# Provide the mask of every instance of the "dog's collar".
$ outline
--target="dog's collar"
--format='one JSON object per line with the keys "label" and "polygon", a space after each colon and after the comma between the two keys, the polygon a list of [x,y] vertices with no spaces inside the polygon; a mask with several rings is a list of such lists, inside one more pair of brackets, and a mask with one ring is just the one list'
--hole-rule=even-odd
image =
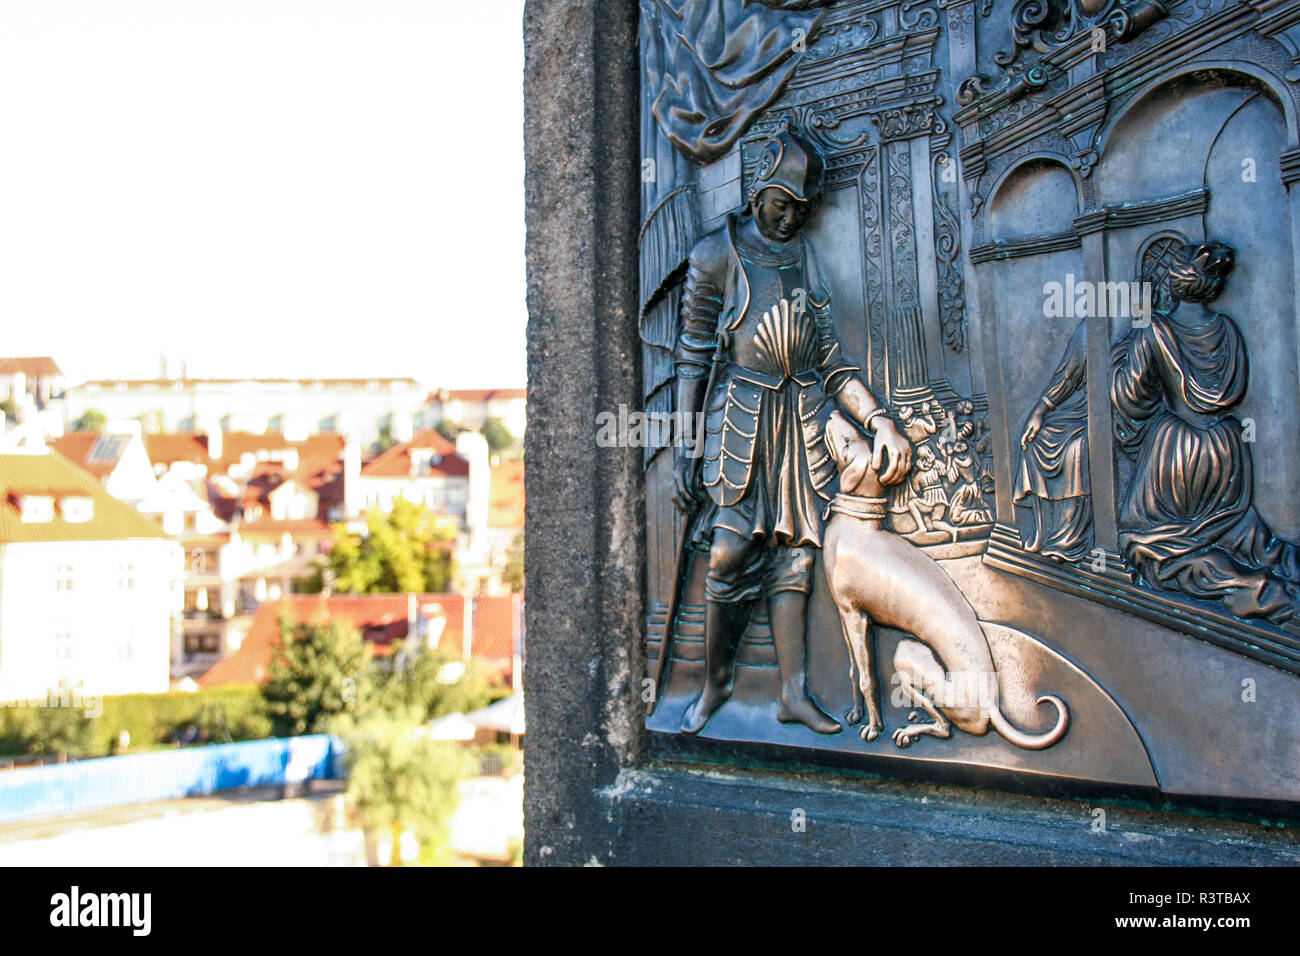
{"label": "dog's collar", "polygon": [[854,518],[883,521],[887,515],[887,499],[883,497],[874,497],[860,496],[839,492],[827,507],[824,518],[828,518],[832,512],[843,514]]}

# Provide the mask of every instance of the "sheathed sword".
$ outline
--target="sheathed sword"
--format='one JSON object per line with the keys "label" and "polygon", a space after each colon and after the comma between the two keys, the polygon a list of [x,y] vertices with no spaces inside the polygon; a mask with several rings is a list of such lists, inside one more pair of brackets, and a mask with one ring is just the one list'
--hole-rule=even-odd
{"label": "sheathed sword", "polygon": [[[658,701],[667,684],[669,660],[676,616],[682,592],[685,586],[683,572],[686,566],[691,530],[703,500],[702,495],[700,502],[690,511],[682,513],[681,525],[676,537],[675,558],[659,653],[654,666],[652,694],[647,706],[647,716],[653,715]],[[708,380],[702,397],[703,411],[707,410],[717,379],[719,369],[725,361],[731,338],[726,330],[720,330],[717,334]],[[703,429],[697,429],[696,442],[704,440]]]}

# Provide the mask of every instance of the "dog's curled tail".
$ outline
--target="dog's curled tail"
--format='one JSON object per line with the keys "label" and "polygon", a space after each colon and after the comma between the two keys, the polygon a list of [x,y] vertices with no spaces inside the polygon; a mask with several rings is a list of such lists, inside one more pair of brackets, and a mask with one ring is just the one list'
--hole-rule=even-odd
{"label": "dog's curled tail", "polygon": [[1012,744],[1023,749],[1034,750],[1046,749],[1060,740],[1068,730],[1070,719],[1068,707],[1061,698],[1051,694],[1040,696],[1035,703],[1040,705],[1046,702],[1052,703],[1058,712],[1055,726],[1045,733],[1038,735],[1027,734],[1014,726],[998,708],[993,708],[990,715],[990,721],[996,731]]}

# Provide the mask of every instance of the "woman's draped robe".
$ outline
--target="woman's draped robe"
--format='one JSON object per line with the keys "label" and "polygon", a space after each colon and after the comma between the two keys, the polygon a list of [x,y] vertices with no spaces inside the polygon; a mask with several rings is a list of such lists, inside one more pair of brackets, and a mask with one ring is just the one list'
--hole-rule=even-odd
{"label": "woman's draped robe", "polygon": [[1014,496],[1016,502],[1028,504],[1033,511],[1034,529],[1032,538],[1022,540],[1028,550],[1070,561],[1082,560],[1093,549],[1092,514],[1088,468],[1087,377],[1085,323],[1080,321],[1044,394],[1052,406],[1044,417],[1043,424],[1035,439],[1022,451]]}
{"label": "woman's draped robe", "polygon": [[1207,311],[1208,321],[1195,327],[1181,325],[1169,313],[1154,313],[1150,326],[1133,330],[1115,349],[1111,392],[1116,412],[1116,434],[1124,448],[1137,451],[1137,463],[1118,516],[1120,550],[1148,583],[1164,590],[1178,590],[1197,598],[1221,601],[1238,617],[1266,617],[1278,623],[1294,615],[1300,590],[1300,565],[1295,544],[1275,537],[1253,507],[1253,462],[1243,437],[1243,425],[1231,412],[1245,397],[1248,381],[1248,358],[1242,335],[1230,317]]}

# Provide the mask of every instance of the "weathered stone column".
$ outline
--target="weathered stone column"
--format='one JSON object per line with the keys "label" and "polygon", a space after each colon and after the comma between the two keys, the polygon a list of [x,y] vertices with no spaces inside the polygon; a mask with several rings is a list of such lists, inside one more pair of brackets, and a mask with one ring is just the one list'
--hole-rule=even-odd
{"label": "weathered stone column", "polygon": [[570,0],[526,4],[525,128],[527,225],[529,421],[525,443],[527,460],[527,721],[526,862],[573,864],[607,857],[614,837],[597,792],[642,751],[642,706],[637,691],[642,674],[643,483],[641,450],[595,447],[596,413],[640,401],[637,262],[640,178],[636,3]]}

